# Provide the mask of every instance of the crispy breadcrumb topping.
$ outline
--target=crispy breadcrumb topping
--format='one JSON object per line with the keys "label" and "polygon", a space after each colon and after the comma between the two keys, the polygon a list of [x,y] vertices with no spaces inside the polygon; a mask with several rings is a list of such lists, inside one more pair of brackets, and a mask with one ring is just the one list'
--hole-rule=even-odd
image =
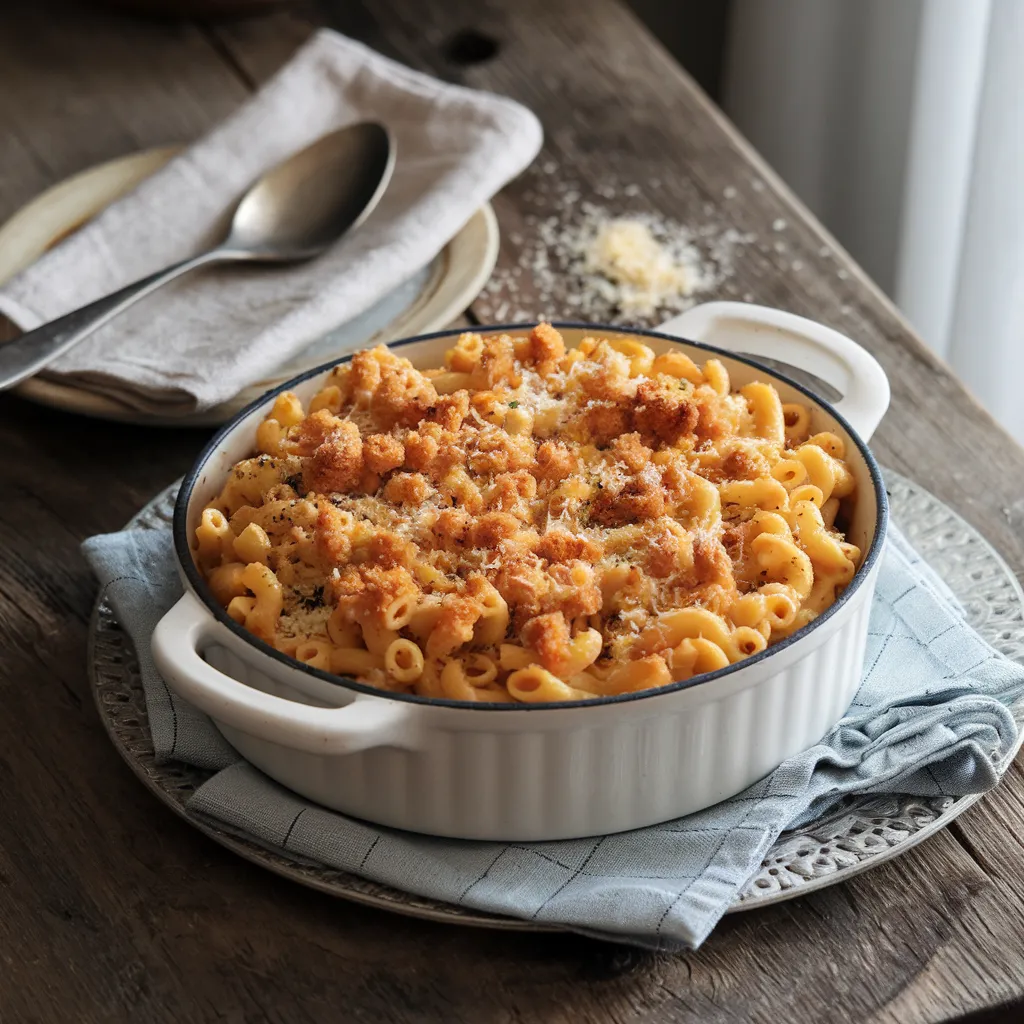
{"label": "crispy breadcrumb topping", "polygon": [[[289,393],[280,396],[257,434],[259,452],[237,466],[197,532],[200,563],[226,596],[236,585],[232,614],[249,615],[260,594],[229,581],[229,567],[248,565],[256,553],[281,586],[277,646],[298,653],[320,667],[354,661],[336,650],[362,651],[367,669],[353,674],[385,687],[444,695],[441,677],[451,659],[478,654],[496,669],[480,692],[495,692],[523,660],[563,676],[584,646],[595,654],[566,685],[585,694],[621,665],[642,661],[645,677],[665,682],[701,669],[706,631],[682,638],[659,626],[666,612],[694,607],[718,617],[729,637],[759,630],[767,644],[828,603],[850,575],[858,554],[834,526],[838,503],[852,495],[853,482],[832,434],[810,438],[807,417],[784,412],[774,389],[731,391],[724,366],[712,359],[700,369],[681,350],[656,354],[633,337],[587,337],[573,350],[549,323],[522,335],[465,333],[448,353],[445,367],[423,371],[384,346],[358,353],[336,368],[307,409]],[[792,545],[814,572],[815,595],[762,553],[778,546],[765,535]],[[423,652],[422,672],[380,664],[397,639],[412,640]],[[817,523],[837,551],[845,545],[848,566],[810,540]],[[757,611],[793,603],[793,616]],[[756,594],[777,599],[765,606],[741,599]],[[500,654],[503,645],[521,648],[526,655]]]}

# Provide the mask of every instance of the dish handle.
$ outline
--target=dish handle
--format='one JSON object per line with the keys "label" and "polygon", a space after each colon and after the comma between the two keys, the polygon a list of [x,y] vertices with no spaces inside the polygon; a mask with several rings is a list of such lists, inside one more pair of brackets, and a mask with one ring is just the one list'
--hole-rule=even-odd
{"label": "dish handle", "polygon": [[865,349],[847,336],[814,321],[787,312],[748,303],[723,301],[702,304],[660,325],[658,331],[694,341],[703,342],[739,354],[778,360],[815,375],[839,391],[842,397],[831,404],[864,440],[869,440],[888,407],[890,395],[889,383],[882,367]]}
{"label": "dish handle", "polygon": [[231,678],[205,661],[200,653],[215,637],[220,626],[196,597],[188,592],[158,622],[152,638],[152,653],[158,670],[174,692],[218,721],[260,739],[309,753],[335,755],[352,753],[376,746],[410,746],[410,710],[400,702],[360,694],[342,707],[319,707],[279,697]]}

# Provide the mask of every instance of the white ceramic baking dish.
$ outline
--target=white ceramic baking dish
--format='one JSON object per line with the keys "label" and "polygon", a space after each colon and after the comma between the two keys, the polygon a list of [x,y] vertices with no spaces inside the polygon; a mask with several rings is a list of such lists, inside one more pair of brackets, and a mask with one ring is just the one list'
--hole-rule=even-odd
{"label": "white ceramic baking dish", "polygon": [[[658,351],[679,347],[700,361],[712,355],[725,361],[735,385],[770,377],[784,399],[810,403],[814,430],[833,430],[847,441],[847,460],[858,482],[856,505],[848,535],[865,552],[861,567],[841,598],[812,624],[764,652],[719,671],[652,691],[553,705],[467,704],[387,693],[307,667],[265,645],[231,620],[217,603],[194,565],[190,542],[203,507],[217,494],[232,463],[251,454],[255,430],[279,391],[288,388],[308,400],[330,368],[311,371],[256,401],[219,432],[183,482],[175,512],[174,537],[185,594],[160,622],[152,638],[155,662],[172,689],[208,714],[240,753],[269,776],[317,803],[387,826],[446,836],[509,841],[549,840],[615,832],[662,822],[706,807],[740,791],[819,738],[843,715],[859,685],[868,618],[887,522],[887,501],[878,468],[865,443],[888,406],[889,385],[878,363],[854,342],[826,327],[786,313],[739,303],[714,303],[695,308],[654,333],[559,324],[570,345],[586,334],[633,334]],[[815,374],[843,394],[834,407],[738,352],[785,362]],[[396,342],[392,347],[421,367],[438,366],[457,331]]]}

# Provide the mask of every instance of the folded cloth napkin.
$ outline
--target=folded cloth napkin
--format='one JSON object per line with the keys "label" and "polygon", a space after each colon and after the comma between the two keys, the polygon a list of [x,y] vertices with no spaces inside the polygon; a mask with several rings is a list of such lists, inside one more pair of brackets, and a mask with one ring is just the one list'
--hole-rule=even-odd
{"label": "folded cloth napkin", "polygon": [[83,549],[139,655],[156,755],[220,770],[198,789],[187,806],[191,813],[294,858],[321,863],[438,900],[656,949],[677,950],[702,943],[782,830],[818,815],[846,794],[871,792],[955,796],[988,790],[997,783],[1000,765],[1014,745],[1018,732],[1008,706],[1024,698],[1024,668],[998,654],[969,627],[951,594],[894,528],[883,559],[871,620],[864,681],[844,719],[819,744],[798,755],[740,795],[688,817],[628,833],[559,842],[509,844],[440,839],[374,826],[319,807],[278,786],[238,756],[205,717],[171,694],[154,669],[148,646],[155,622],[180,594],[169,531],[120,533],[89,539]]}
{"label": "folded cloth napkin", "polygon": [[0,311],[26,331],[217,242],[238,196],[264,171],[329,131],[362,120],[379,120],[393,132],[398,152],[394,176],[379,206],[364,225],[320,258],[295,267],[202,269],[166,287],[110,323],[52,365],[63,381],[108,394],[138,409],[170,416],[211,407],[267,376],[327,330],[359,314],[430,261],[483,203],[530,163],[541,145],[541,129],[534,114],[509,99],[440,82],[396,63],[343,36],[325,29],[315,36],[247,103],[208,135],[0,289]]}

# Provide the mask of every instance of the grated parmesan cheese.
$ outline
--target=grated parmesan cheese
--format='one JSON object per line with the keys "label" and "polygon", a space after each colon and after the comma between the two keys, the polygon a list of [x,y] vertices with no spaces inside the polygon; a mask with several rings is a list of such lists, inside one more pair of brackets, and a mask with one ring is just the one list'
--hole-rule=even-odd
{"label": "grated parmesan cheese", "polygon": [[659,308],[672,304],[689,295],[699,277],[692,262],[672,252],[657,240],[648,225],[637,219],[614,219],[601,225],[587,247],[585,268],[588,272],[602,275],[618,287],[618,304],[623,315],[650,316]]}
{"label": "grated parmesan cheese", "polygon": [[301,603],[301,598],[290,609],[282,614],[279,620],[279,628],[282,635],[293,637],[305,637],[326,634],[326,624],[332,610],[330,606],[322,605],[314,607],[307,607]]}
{"label": "grated parmesan cheese", "polygon": [[[562,425],[570,404],[550,392],[549,388],[553,387],[559,392],[564,389],[566,381],[565,373],[552,374],[547,380],[539,375],[535,370],[524,368],[520,372],[522,384],[511,392],[512,398],[533,415],[535,421],[545,417],[549,419],[547,432],[551,432]],[[539,435],[543,432],[538,429],[534,431]]]}

